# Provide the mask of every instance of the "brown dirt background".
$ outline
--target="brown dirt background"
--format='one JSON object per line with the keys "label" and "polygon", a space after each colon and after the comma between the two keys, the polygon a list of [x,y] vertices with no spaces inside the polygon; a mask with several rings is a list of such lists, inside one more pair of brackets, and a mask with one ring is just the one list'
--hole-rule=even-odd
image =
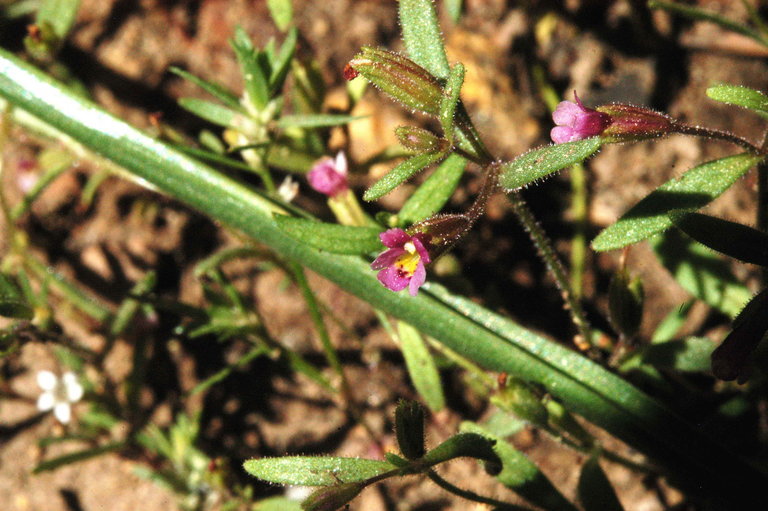
{"label": "brown dirt background", "polygon": [[[660,36],[649,40],[627,29],[629,9],[640,1],[517,2],[498,0],[467,0],[465,16],[457,27],[445,21],[449,59],[462,61],[469,70],[463,96],[480,130],[498,156],[507,159],[545,141],[551,124],[526,68],[537,57],[561,90],[578,89],[586,104],[617,101],[658,106],[679,118],[757,139],[762,131],[757,119],[706,99],[703,91],[711,84],[728,81],[768,90],[764,50],[708,24],[676,21],[658,12],[647,19]],[[269,20],[265,2],[238,0],[84,0],[72,38],[62,55],[104,107],[140,127],[150,128],[149,113],[162,112],[164,121],[193,133],[200,125],[174,105],[177,97],[202,96],[199,90],[166,72],[170,64],[241,90],[236,63],[227,41],[238,23],[260,44],[279,34]],[[30,248],[108,303],[116,303],[149,268],[160,272],[163,292],[195,304],[203,299],[190,267],[201,258],[237,240],[186,208],[113,177],[103,185],[93,207],[85,211],[76,206],[86,176],[98,167],[82,160],[53,184],[23,223],[30,235]],[[29,343],[14,364],[18,372],[4,384],[7,396],[0,405],[0,508],[15,511],[165,510],[175,507],[175,497],[132,474],[132,456],[108,455],[39,475],[29,473],[39,459],[60,454],[55,447],[41,452],[36,439],[58,433],[53,417],[36,414],[34,373],[54,364],[44,343]],[[257,365],[249,369],[267,376],[241,380],[253,386],[253,400],[225,403],[235,427],[212,420],[203,432],[203,444],[224,448],[236,460],[258,455],[305,452],[365,456],[374,448],[363,429],[350,423],[331,398],[307,381]],[[559,298],[501,196],[493,199],[488,216],[455,253],[472,279],[457,284],[530,327],[566,340],[570,332]],[[392,446],[391,419],[396,399],[415,396],[396,351],[366,305],[313,275],[310,283],[357,335],[331,325],[331,334],[340,349],[366,416],[386,445]],[[657,185],[699,162],[733,152],[733,148],[721,143],[674,137],[662,141],[607,147],[589,163],[592,230],[597,232]],[[329,88],[329,104],[340,105],[344,96],[340,70],[360,46],[374,44],[399,49],[395,2],[384,0],[295,0],[296,22],[303,36],[302,54],[315,56]],[[282,273],[232,265],[227,271],[238,275],[274,336],[303,353],[318,354],[318,345],[299,292],[282,284]],[[353,124],[348,137],[336,132],[331,144],[348,147],[357,162],[393,141],[392,128],[415,118],[371,90],[355,113],[373,113],[371,119]],[[350,506],[354,511],[482,509],[452,500],[425,481],[409,480],[382,490],[368,490]],[[644,325],[646,333],[686,296],[642,244],[630,252],[630,267],[645,279],[648,308]],[[525,430],[513,439],[567,495],[573,496],[582,458],[532,430]],[[562,176],[525,191],[532,206],[565,254],[568,237],[567,180]],[[431,419],[428,438],[432,445],[452,434],[463,417],[479,417],[488,412],[463,391],[461,380],[445,381],[455,397],[450,410]],[[662,510],[651,487],[622,467],[605,465],[628,511]],[[751,223],[754,177],[748,176],[711,207],[716,214]],[[205,346],[167,348],[177,368],[171,393],[188,390],[201,379],[198,369]],[[606,281],[619,253],[594,255],[585,295],[604,313]],[[480,492],[507,496],[475,464],[456,462],[445,473]],[[12,145],[3,149],[3,159],[9,167],[41,150],[41,141],[14,129]],[[148,392],[144,397],[153,421],[164,425],[178,408],[178,396]],[[102,342],[90,325],[75,322],[64,307],[55,312],[67,335],[93,347]],[[111,379],[124,378],[133,339],[123,339],[109,363]],[[747,17],[739,2],[721,1],[700,2],[740,20]],[[556,11],[560,20],[533,34],[531,12]],[[409,186],[380,202],[383,208],[394,208],[406,196]],[[299,203],[322,215],[322,201],[308,193]],[[226,387],[187,407],[228,399]],[[360,188],[387,168],[353,178]],[[459,191],[451,205],[458,208],[470,194]],[[150,213],[139,213],[146,204],[154,204]],[[10,174],[6,190],[16,187]]]}

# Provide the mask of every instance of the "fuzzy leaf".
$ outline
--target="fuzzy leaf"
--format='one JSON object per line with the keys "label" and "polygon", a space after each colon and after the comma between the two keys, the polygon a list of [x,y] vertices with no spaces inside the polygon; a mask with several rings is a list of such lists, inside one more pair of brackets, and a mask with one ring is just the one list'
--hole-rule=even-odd
{"label": "fuzzy leaf", "polygon": [[444,157],[445,153],[427,153],[414,156],[396,166],[392,170],[373,185],[364,193],[363,198],[366,201],[376,200],[390,192],[405,181],[420,171],[438,161]]}
{"label": "fuzzy leaf", "polygon": [[625,511],[617,497],[614,489],[599,464],[599,459],[595,454],[587,460],[582,469],[578,484],[578,491],[579,499],[585,511]]}
{"label": "fuzzy leaf", "polygon": [[191,82],[207,92],[219,100],[227,106],[237,111],[241,112],[245,111],[239,101],[237,96],[218,83],[207,81],[177,67],[171,67],[169,71]]}
{"label": "fuzzy leaf", "polygon": [[617,222],[606,228],[592,241],[593,249],[599,251],[614,250],[641,241],[669,228],[672,224],[669,214],[673,212],[693,211],[701,208],[723,193],[751,168],[763,158],[750,153],[742,153],[702,164],[689,170],[679,177],[665,183],[648,195],[623,215]]}
{"label": "fuzzy leaf", "polygon": [[516,190],[557,171],[584,160],[596,152],[600,148],[602,141],[598,136],[583,140],[551,145],[530,151],[509,162],[502,164],[500,175],[500,185],[507,191]]}
{"label": "fuzzy leaf", "polygon": [[379,475],[395,468],[392,464],[384,461],[356,458],[328,457],[290,456],[284,457],[252,459],[245,462],[243,466],[248,473],[262,480],[276,484],[286,484],[308,486],[330,486],[342,483],[358,482]]}
{"label": "fuzzy leaf", "polygon": [[448,156],[411,196],[403,206],[398,214],[399,219],[406,224],[414,223],[436,214],[447,202],[455,191],[464,172],[467,160],[455,153]]}
{"label": "fuzzy leaf", "polygon": [[454,126],[456,109],[460,98],[460,94],[464,79],[465,69],[461,63],[456,63],[451,69],[440,105],[440,120],[444,134],[446,139],[452,142],[454,137]]}
{"label": "fuzzy leaf", "polygon": [[283,497],[272,497],[256,502],[254,505],[253,511],[302,511],[300,502]]}
{"label": "fuzzy leaf", "polygon": [[277,122],[278,127],[285,129],[293,127],[306,128],[317,128],[344,125],[356,120],[365,118],[366,116],[337,115],[333,114],[315,114],[313,115],[286,115],[281,117]]}
{"label": "fuzzy leaf", "polygon": [[200,117],[214,124],[224,127],[230,127],[234,118],[239,114],[231,109],[212,102],[195,98],[180,98],[179,105],[183,108]]}
{"label": "fuzzy leaf", "polygon": [[660,260],[681,286],[694,296],[730,317],[735,317],[752,296],[751,292],[733,275],[727,262],[707,248],[685,237],[676,230],[670,230],[663,235],[652,238],[651,243]]}
{"label": "fuzzy leaf", "polygon": [[399,0],[399,15],[403,33],[403,37],[407,51],[411,59],[429,71],[432,75],[444,79],[448,77],[450,70],[446,55],[441,32],[433,0]]}
{"label": "fuzzy leaf", "polygon": [[380,229],[368,227],[350,226],[319,222],[300,218],[296,218],[280,215],[276,215],[274,219],[277,224],[286,234],[315,248],[333,253],[356,255],[379,251],[384,247],[379,239]]}
{"label": "fuzzy leaf", "polygon": [[409,375],[417,391],[432,412],[437,412],[445,407],[445,399],[439,373],[434,360],[421,334],[416,329],[404,322],[398,322],[398,333],[400,340],[401,348]]}
{"label": "fuzzy leaf", "polygon": [[761,92],[747,87],[727,84],[722,84],[708,88],[706,93],[709,98],[728,104],[734,105],[749,109],[768,116],[768,96]]}
{"label": "fuzzy leaf", "polygon": [[690,213],[681,215],[673,215],[673,221],[676,227],[695,240],[711,249],[730,257],[746,262],[762,266],[768,268],[768,235],[756,229],[737,223],[698,213]]}

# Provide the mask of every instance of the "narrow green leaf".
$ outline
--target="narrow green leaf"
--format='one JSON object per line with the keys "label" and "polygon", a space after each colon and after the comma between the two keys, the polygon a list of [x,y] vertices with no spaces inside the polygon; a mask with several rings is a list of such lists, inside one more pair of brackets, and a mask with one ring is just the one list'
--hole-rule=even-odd
{"label": "narrow green leaf", "polygon": [[293,8],[291,0],[267,0],[267,4],[271,16],[275,24],[281,31],[285,31],[289,26],[293,19]]}
{"label": "narrow green leaf", "polygon": [[768,267],[768,235],[756,229],[737,223],[698,213],[688,213],[681,215],[673,215],[673,221],[676,227],[695,240],[713,250],[730,257],[753,264]]}
{"label": "narrow green leaf", "polygon": [[314,115],[286,115],[281,117],[277,122],[278,127],[285,129],[293,127],[306,128],[317,128],[344,125],[356,120],[366,118],[367,116],[338,115],[334,114],[316,114]]}
{"label": "narrow green leaf", "polygon": [[207,92],[229,107],[239,112],[245,111],[240,103],[239,98],[233,93],[220,84],[202,79],[186,71],[174,66],[168,69],[169,71],[191,82]]}
{"label": "narrow green leaf", "polygon": [[502,471],[495,476],[503,485],[535,505],[550,511],[577,511],[576,507],[568,501],[534,463],[501,437],[494,435],[481,425],[471,422],[463,422],[460,427],[461,431],[482,435],[494,442],[493,449],[502,462]]}
{"label": "narrow green leaf", "polygon": [[582,468],[578,484],[578,491],[579,499],[585,511],[624,511],[623,507],[619,501],[611,484],[599,464],[599,459],[596,455],[592,455],[587,461]]}
{"label": "narrow green leaf", "polygon": [[767,42],[762,38],[758,32],[743,24],[724,17],[716,13],[702,9],[698,7],[685,5],[673,2],[661,0],[649,0],[648,5],[650,9],[662,9],[696,20],[707,21],[718,25],[722,28],[750,37],[763,44]]}
{"label": "narrow green leaf", "polygon": [[768,96],[761,92],[747,87],[727,84],[720,84],[707,89],[706,93],[708,97],[714,100],[729,104],[738,106],[756,111],[759,113],[768,115]]}
{"label": "narrow green leaf", "polygon": [[239,114],[231,109],[212,102],[196,98],[180,98],[179,105],[183,108],[200,117],[214,124],[224,127],[228,127],[232,126],[232,121]]}
{"label": "narrow green leaf", "polygon": [[294,26],[288,33],[281,47],[279,52],[274,59],[272,63],[272,70],[269,81],[270,90],[274,94],[278,92],[283,86],[286,77],[291,67],[291,63],[297,46],[298,36],[298,31]]}
{"label": "narrow green leaf", "polygon": [[233,38],[231,44],[234,50],[243,75],[247,95],[251,102],[255,107],[260,109],[266,106],[269,99],[269,71],[264,68],[259,53],[254,47],[249,37],[241,27],[237,27]]}
{"label": "narrow green leaf", "polygon": [[463,0],[444,0],[444,5],[447,12],[449,16],[454,23],[458,23],[460,19],[463,5]]}
{"label": "narrow green leaf", "polygon": [[500,185],[507,191],[516,190],[557,171],[584,160],[596,152],[602,144],[600,137],[593,137],[583,140],[551,145],[530,151],[520,156],[511,162],[503,163],[500,174]]}
{"label": "narrow green leaf", "polygon": [[379,251],[383,248],[379,235],[381,230],[376,228],[339,225],[279,215],[274,218],[277,224],[285,233],[293,238],[318,249],[337,254],[362,254]]}
{"label": "narrow green leaf", "polygon": [[750,153],[742,153],[702,164],[665,183],[648,195],[623,215],[617,222],[606,228],[592,241],[593,249],[599,251],[614,250],[641,241],[669,228],[672,224],[669,214],[674,211],[693,211],[701,208],[712,201],[724,192],[751,168],[763,158]]}
{"label": "narrow green leaf", "polygon": [[672,340],[687,320],[689,311],[695,302],[694,300],[689,300],[671,311],[660,323],[656,328],[651,339],[651,343],[660,343]]}
{"label": "narrow green leaf", "polygon": [[49,24],[56,36],[60,39],[64,39],[73,25],[80,5],[80,0],[44,0],[40,5],[36,18],[36,24],[39,25],[45,23]]}
{"label": "narrow green leaf", "polygon": [[366,201],[373,201],[387,194],[408,179],[425,168],[445,157],[445,153],[433,153],[419,154],[408,159],[398,165],[382,178],[373,185],[364,193],[363,198]]}
{"label": "narrow green leaf", "polygon": [[495,464],[500,464],[500,460],[493,448],[494,442],[481,435],[467,432],[469,433],[459,433],[449,438],[439,445],[426,453],[422,458],[422,462],[430,466],[436,465],[454,459],[462,457],[469,457]]}
{"label": "narrow green leaf", "polygon": [[34,310],[24,297],[15,283],[7,276],[0,274],[0,316],[19,319],[32,319],[34,316]]}
{"label": "narrow green leaf", "polygon": [[401,344],[401,348],[409,375],[417,391],[432,412],[442,411],[445,405],[445,398],[439,373],[434,360],[421,334],[415,328],[399,320],[398,325],[398,334]]}
{"label": "narrow green leaf", "polygon": [[716,345],[711,339],[700,337],[689,337],[685,339],[652,344],[643,347],[629,360],[637,358],[639,363],[647,364],[659,369],[673,370],[683,372],[704,372],[710,370],[710,357]]}
{"label": "narrow green leaf", "polygon": [[256,502],[253,511],[303,511],[300,502],[283,497],[272,497]]}
{"label": "narrow green leaf", "polygon": [[286,484],[308,486],[330,486],[342,483],[358,482],[384,473],[397,468],[385,461],[355,458],[294,456],[284,457],[252,459],[245,462],[243,466],[248,473],[262,480],[276,484]]}
{"label": "narrow green leaf", "polygon": [[456,109],[459,101],[465,73],[465,67],[460,63],[456,63],[451,69],[444,91],[443,97],[441,101],[439,117],[445,138],[452,143],[454,136],[454,126]]}
{"label": "narrow green leaf", "polygon": [[735,317],[752,296],[751,292],[733,275],[726,261],[700,244],[694,242],[674,229],[652,239],[651,243],[660,260],[681,286],[697,298],[730,317]]}
{"label": "narrow green leaf", "polygon": [[114,442],[99,447],[91,448],[60,456],[40,463],[33,469],[33,473],[35,474],[56,469],[62,466],[90,459],[106,453],[119,450],[125,447],[125,442]]}
{"label": "narrow green leaf", "polygon": [[403,37],[408,54],[411,59],[426,69],[433,75],[439,78],[447,78],[450,71],[435,7],[433,0],[399,0],[399,15],[403,33]]}
{"label": "narrow green leaf", "polygon": [[410,224],[422,220],[435,214],[443,208],[453,194],[460,181],[466,166],[466,159],[453,152],[437,168],[411,196],[405,203],[398,214],[398,218],[405,224]]}

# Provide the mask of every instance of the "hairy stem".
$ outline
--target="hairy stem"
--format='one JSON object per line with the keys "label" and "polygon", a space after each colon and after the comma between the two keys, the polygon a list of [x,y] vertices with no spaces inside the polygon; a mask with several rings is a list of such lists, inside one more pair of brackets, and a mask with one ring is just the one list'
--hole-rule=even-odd
{"label": "hairy stem", "polygon": [[712,129],[699,126],[690,125],[676,121],[673,121],[672,126],[673,132],[712,139],[717,139],[726,141],[735,144],[744,148],[751,152],[758,154],[765,154],[766,148],[757,146],[743,138],[726,131]]}

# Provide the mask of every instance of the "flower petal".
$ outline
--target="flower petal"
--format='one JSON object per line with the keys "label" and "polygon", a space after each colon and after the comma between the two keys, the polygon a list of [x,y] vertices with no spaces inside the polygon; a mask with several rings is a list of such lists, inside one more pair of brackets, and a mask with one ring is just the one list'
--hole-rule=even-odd
{"label": "flower petal", "polygon": [[84,394],[84,390],[82,386],[78,381],[75,374],[71,372],[67,372],[62,376],[62,380],[64,384],[65,388],[66,396],[69,402],[76,402],[80,400]]}
{"label": "flower petal", "polygon": [[583,114],[584,109],[575,103],[568,101],[561,101],[558,105],[552,115],[553,120],[555,124],[567,126],[572,124],[579,115]]}
{"label": "flower petal", "polygon": [[53,409],[55,402],[54,394],[51,392],[43,392],[38,398],[37,403],[37,409],[43,412]]}
{"label": "flower petal", "polygon": [[411,241],[411,236],[401,229],[397,228],[393,228],[383,232],[379,236],[381,241],[386,247],[393,248],[401,248],[409,241]]}
{"label": "flower petal", "polygon": [[426,264],[430,263],[431,261],[429,253],[424,244],[422,240],[422,235],[416,234],[412,239],[412,241],[421,261],[421,263]]}
{"label": "flower petal", "polygon": [[345,153],[341,150],[337,155],[334,161],[335,168],[336,172],[346,177],[348,174],[348,164]]}
{"label": "flower petal", "polygon": [[558,144],[572,141],[577,140],[576,133],[573,128],[566,126],[557,126],[551,130],[550,135],[552,141]]}
{"label": "flower petal", "polygon": [[385,268],[393,265],[400,256],[406,252],[403,248],[392,248],[387,250],[378,256],[371,264],[371,268],[375,270]]}
{"label": "flower petal", "polygon": [[37,382],[40,388],[47,391],[51,391],[56,387],[58,380],[57,376],[53,372],[45,370],[37,372]]}
{"label": "flower petal", "polygon": [[60,402],[55,405],[54,410],[54,414],[57,419],[63,424],[69,423],[71,416],[71,408],[69,403],[65,402]]}
{"label": "flower petal", "polygon": [[425,265],[420,261],[410,281],[409,286],[409,294],[412,296],[416,296],[420,287],[425,283],[426,279],[426,272]]}
{"label": "flower petal", "polygon": [[400,291],[406,288],[411,280],[411,276],[405,276],[395,268],[391,267],[387,267],[380,271],[377,276],[378,280],[387,288],[393,291]]}

